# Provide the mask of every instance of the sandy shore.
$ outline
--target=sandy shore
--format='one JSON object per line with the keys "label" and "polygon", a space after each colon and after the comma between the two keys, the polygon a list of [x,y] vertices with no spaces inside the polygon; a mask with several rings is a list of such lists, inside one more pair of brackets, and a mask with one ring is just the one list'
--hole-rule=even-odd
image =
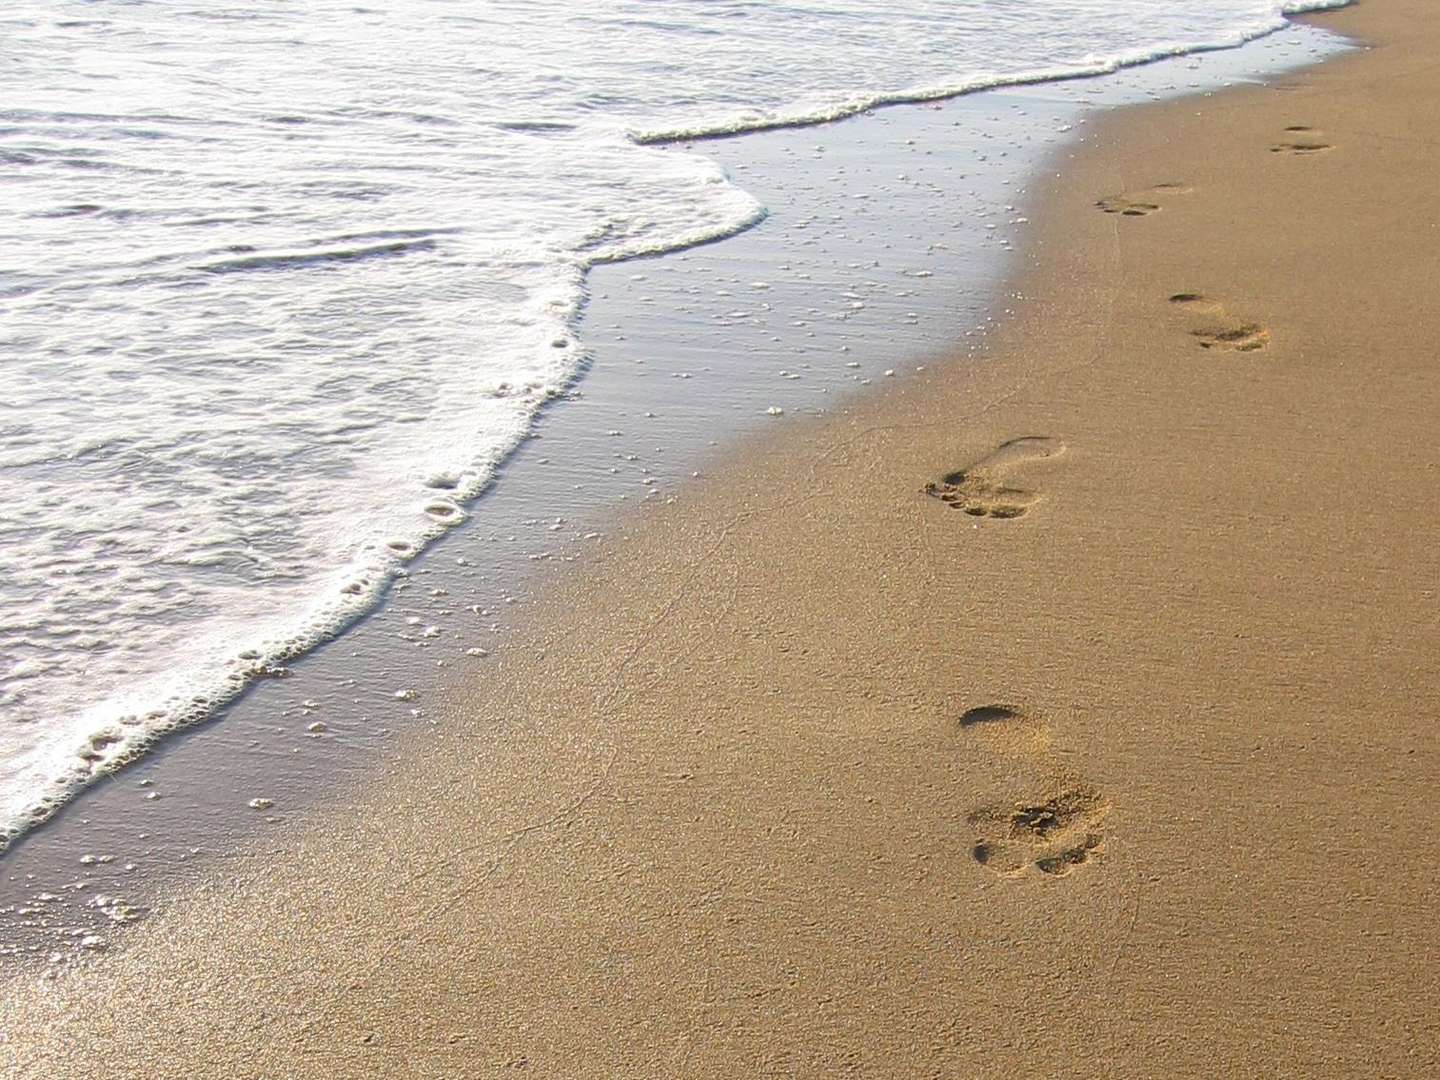
{"label": "sandy shore", "polygon": [[1379,46],[1279,83],[1113,115],[1029,208],[1039,240],[1012,317],[982,362],[935,366],[838,417],[796,423],[637,529],[549,599],[527,649],[515,649],[481,702],[457,684],[449,736],[360,807],[138,929],[125,951],[52,980],[20,973],[0,984],[0,1059],[10,1076],[597,1076],[1432,1076],[1440,1072],[1440,842],[1430,798],[1439,783],[1435,517],[1440,489],[1437,143],[1428,134],[1440,97],[1435,13],[1419,0],[1371,0],[1323,20]]}

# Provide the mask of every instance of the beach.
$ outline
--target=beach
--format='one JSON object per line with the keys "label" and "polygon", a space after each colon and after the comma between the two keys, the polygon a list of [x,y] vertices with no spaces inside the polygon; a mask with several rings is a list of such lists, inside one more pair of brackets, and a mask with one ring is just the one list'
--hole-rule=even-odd
{"label": "beach", "polygon": [[1433,13],[1419,0],[1372,0],[1313,19],[1369,47],[1273,82],[1106,113],[1019,206],[1029,222],[1005,317],[977,352],[902,372],[825,416],[789,416],[683,485],[675,501],[623,520],[572,573],[554,574],[495,663],[449,674],[434,741],[389,763],[379,783],[191,885],[111,951],[57,973],[19,966],[0,981],[0,1064],[14,1077],[121,1076],[1187,1076],[1426,1077],[1440,1070],[1436,829],[1428,795],[1440,781],[1434,522],[1437,501],[1436,220],[1432,191],[1440,150],[1424,133],[1440,92]]}

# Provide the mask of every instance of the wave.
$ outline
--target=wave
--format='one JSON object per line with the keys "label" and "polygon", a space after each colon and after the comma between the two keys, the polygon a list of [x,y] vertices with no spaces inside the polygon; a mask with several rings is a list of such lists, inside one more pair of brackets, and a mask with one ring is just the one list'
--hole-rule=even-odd
{"label": "wave", "polygon": [[630,131],[630,138],[640,145],[650,145],[724,138],[755,132],[817,125],[836,121],[878,108],[938,101],[1008,86],[1023,86],[1093,78],[1179,56],[1232,49],[1267,36],[1285,27],[1293,16],[1348,6],[1356,0],[1295,0],[1282,6],[1276,18],[1218,40],[1183,43],[1127,53],[1089,63],[1010,74],[979,75],[958,83],[916,87],[896,92],[873,94],[823,105],[808,110],[760,115],[741,115],[685,127]]}

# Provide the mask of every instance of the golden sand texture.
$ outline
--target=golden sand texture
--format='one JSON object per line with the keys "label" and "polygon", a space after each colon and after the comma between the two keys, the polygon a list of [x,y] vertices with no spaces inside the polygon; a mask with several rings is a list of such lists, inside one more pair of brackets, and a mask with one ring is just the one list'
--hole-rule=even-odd
{"label": "golden sand texture", "polygon": [[1426,0],[1372,0],[1323,20],[1378,46],[1282,82],[1111,115],[1029,210],[1039,238],[1014,316],[983,362],[933,366],[838,417],[796,423],[639,527],[555,593],[532,635],[475,693],[458,688],[438,749],[362,805],[137,928],[124,951],[51,981],[21,973],[0,984],[0,1059],[13,1077],[1416,1077],[1440,1077],[1440,632],[1437,628],[1440,489],[1440,13]]}

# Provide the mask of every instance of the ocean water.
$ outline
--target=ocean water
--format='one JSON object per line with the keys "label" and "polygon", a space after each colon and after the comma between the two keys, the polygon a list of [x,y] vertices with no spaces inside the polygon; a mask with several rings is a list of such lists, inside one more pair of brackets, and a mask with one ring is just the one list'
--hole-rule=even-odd
{"label": "ocean water", "polygon": [[416,551],[466,518],[497,466],[526,436],[537,410],[583,374],[585,273],[594,264],[723,238],[761,220],[767,207],[689,138],[844,116],[883,102],[936,98],[973,88],[1097,72],[1175,53],[1234,45],[1279,27],[1283,5],[1269,0],[1215,0],[1184,6],[1147,0],[910,0],[890,5],[652,0],[584,5],[413,0],[212,5],[161,0],[20,1],[0,12],[0,410],[0,844],[167,731],[198,719],[368,609]]}

